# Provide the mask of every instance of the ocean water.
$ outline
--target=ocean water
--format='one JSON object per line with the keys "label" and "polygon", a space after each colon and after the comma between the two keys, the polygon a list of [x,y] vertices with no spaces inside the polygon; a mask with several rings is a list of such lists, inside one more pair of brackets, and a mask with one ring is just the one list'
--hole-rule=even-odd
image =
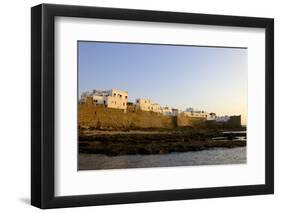
{"label": "ocean water", "polygon": [[113,169],[138,168],[163,167],[183,166],[206,165],[211,165],[234,164],[242,164],[246,163],[247,158],[246,147],[239,147],[235,148],[220,148],[200,151],[177,153],[162,154],[152,155],[132,155],[112,156],[108,156],[100,154],[79,154],[79,163],[78,161],[79,170],[90,170]]}

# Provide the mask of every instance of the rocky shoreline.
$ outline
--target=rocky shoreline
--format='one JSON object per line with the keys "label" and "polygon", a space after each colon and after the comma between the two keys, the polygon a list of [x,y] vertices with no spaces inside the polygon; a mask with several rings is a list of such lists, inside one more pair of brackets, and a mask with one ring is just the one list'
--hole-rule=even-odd
{"label": "rocky shoreline", "polygon": [[[151,132],[143,131],[145,132],[138,131],[138,133],[130,132],[91,132],[87,132],[79,135],[79,153],[104,154],[110,156],[144,154],[146,155],[151,154],[163,154],[175,152],[181,152],[198,151],[215,148],[230,148],[246,146],[246,140],[237,140],[237,136],[244,136],[246,133],[240,133],[226,134],[221,131],[202,131],[186,130],[184,131],[167,131]],[[221,138],[221,140],[216,140],[213,138]]]}

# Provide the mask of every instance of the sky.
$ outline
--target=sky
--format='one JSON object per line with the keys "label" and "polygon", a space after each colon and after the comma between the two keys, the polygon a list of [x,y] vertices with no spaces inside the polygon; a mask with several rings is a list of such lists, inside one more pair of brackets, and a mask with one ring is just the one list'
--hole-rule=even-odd
{"label": "sky", "polygon": [[184,110],[189,107],[192,107],[209,112],[214,112],[218,115],[242,115],[242,124],[246,124],[247,120],[247,48],[231,48],[176,45],[143,44],[135,43],[114,43],[110,42],[78,41],[78,69],[79,97],[82,92],[93,89],[108,90],[113,88],[123,90],[128,92],[128,98],[130,102],[135,102],[135,98],[147,98],[163,106],[167,106]]}

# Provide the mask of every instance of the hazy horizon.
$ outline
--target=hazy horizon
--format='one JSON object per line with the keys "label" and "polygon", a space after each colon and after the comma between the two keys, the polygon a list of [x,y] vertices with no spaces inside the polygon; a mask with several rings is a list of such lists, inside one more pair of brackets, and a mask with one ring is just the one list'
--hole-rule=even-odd
{"label": "hazy horizon", "polygon": [[78,41],[79,59],[78,69],[79,85],[79,97],[85,91],[95,89],[108,90],[113,88],[128,91],[129,101],[134,103],[136,98],[147,98],[154,102],[163,106],[167,106],[184,110],[189,107],[193,107],[199,109],[209,112],[214,112],[218,115],[237,115],[241,114],[243,126],[247,123],[247,49],[243,48],[229,48],[190,46],[122,43],[98,42]]}

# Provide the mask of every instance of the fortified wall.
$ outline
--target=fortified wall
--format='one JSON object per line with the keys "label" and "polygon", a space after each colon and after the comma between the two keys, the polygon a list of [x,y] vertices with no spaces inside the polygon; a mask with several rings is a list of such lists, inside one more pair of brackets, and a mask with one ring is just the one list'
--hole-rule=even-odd
{"label": "fortified wall", "polygon": [[122,111],[124,110],[108,108],[103,106],[97,106],[93,104],[80,104],[78,109],[79,117],[78,115],[79,123],[80,127],[91,127],[95,128],[116,129],[123,128],[127,129],[142,128],[149,128],[153,127],[162,128],[172,128],[174,125],[173,121],[171,117],[167,117],[157,113],[141,111],[139,110],[133,110],[128,107],[127,112]]}
{"label": "fortified wall", "polygon": [[87,102],[89,103],[78,105],[78,118],[80,127],[88,128],[92,127],[93,128],[118,129],[127,129],[150,128],[171,128],[187,126],[193,126],[194,123],[203,122],[203,120],[198,119],[194,120],[187,117],[188,116],[180,115],[175,117],[173,116],[169,116],[154,112],[142,111],[138,109],[133,106],[128,106],[126,113],[122,110],[109,108],[96,104]]}
{"label": "fortified wall", "polygon": [[127,105],[127,111],[125,112],[119,109],[108,108],[102,105],[97,105],[91,102],[81,103],[78,106],[78,116],[79,126],[83,128],[122,129],[131,129],[154,128],[168,128],[185,127],[189,126],[193,127],[212,128],[239,127],[241,127],[241,116],[231,116],[229,121],[225,122],[207,121],[201,118],[191,118],[182,114],[175,116],[170,116],[159,113],[148,111],[143,111],[139,109],[132,105]]}

